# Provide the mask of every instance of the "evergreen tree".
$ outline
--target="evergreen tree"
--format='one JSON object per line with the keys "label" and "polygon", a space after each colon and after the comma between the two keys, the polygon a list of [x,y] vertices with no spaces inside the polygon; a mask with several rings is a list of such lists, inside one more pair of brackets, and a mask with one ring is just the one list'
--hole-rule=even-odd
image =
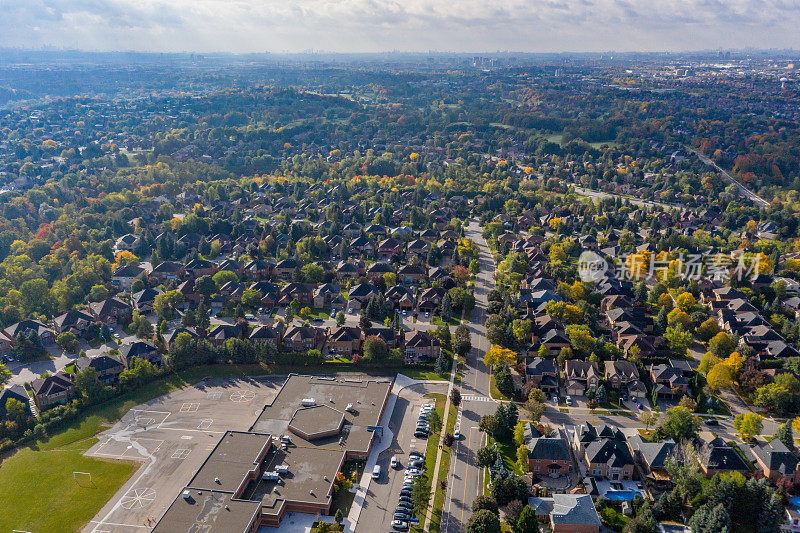
{"label": "evergreen tree", "polygon": [[601,406],[607,404],[607,395],[606,391],[605,386],[601,384],[596,390],[595,395],[595,401]]}
{"label": "evergreen tree", "polygon": [[784,444],[791,450],[794,449],[794,445],[793,432],[791,421],[787,421],[776,430],[774,437],[779,440]]}
{"label": "evergreen tree", "polygon": [[516,524],[513,529],[514,533],[539,533],[540,529],[538,519],[535,512],[531,507],[526,505],[521,512]]}
{"label": "evergreen tree", "polygon": [[442,320],[446,322],[449,321],[452,315],[452,305],[450,295],[449,293],[446,293],[442,301],[441,312],[441,316]]}
{"label": "evergreen tree", "polygon": [[441,375],[445,374],[447,371],[447,362],[446,357],[444,351],[440,351],[440,352],[436,360],[435,365],[434,371]]}

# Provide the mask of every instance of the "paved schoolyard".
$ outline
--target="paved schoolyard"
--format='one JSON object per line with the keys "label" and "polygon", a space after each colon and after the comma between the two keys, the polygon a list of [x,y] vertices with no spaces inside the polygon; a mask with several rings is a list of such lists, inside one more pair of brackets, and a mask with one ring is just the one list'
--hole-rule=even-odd
{"label": "paved schoolyard", "polygon": [[192,477],[226,430],[248,430],[261,412],[264,404],[272,400],[286,377],[267,376],[263,378],[209,379],[142,404],[126,413],[112,428],[100,434],[98,443],[87,451],[86,455],[111,459],[140,461],[143,465],[83,530],[96,533],[107,532],[131,533],[145,531],[153,526]]}

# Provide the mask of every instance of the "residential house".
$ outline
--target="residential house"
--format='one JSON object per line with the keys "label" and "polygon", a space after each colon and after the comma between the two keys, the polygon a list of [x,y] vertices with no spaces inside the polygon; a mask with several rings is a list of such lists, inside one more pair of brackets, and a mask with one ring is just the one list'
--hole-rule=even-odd
{"label": "residential house", "polygon": [[11,325],[4,329],[0,338],[0,346],[5,352],[11,349],[20,335],[26,334],[27,335],[35,333],[44,344],[48,344],[54,342],[55,338],[55,332],[39,321],[30,319],[26,319]]}
{"label": "residential house", "polygon": [[427,261],[427,256],[431,248],[431,244],[425,240],[417,239],[408,243],[406,247],[406,258],[409,262],[414,257],[419,258],[421,262]]}
{"label": "residential house", "polygon": [[794,451],[790,450],[783,442],[778,439],[772,440],[751,448],[756,460],[755,463],[761,470],[766,477],[775,482],[787,477],[794,483],[800,481],[800,463],[797,456]]}
{"label": "residential house", "polygon": [[379,261],[388,261],[394,258],[401,257],[403,253],[403,243],[392,237],[385,239],[378,244],[377,251],[377,257]]}
{"label": "residential house", "polygon": [[222,323],[220,324],[212,325],[207,336],[208,341],[217,346],[221,346],[225,344],[228,339],[240,339],[243,333],[241,327],[237,324],[232,324]]}
{"label": "residential house", "polygon": [[256,326],[250,331],[249,340],[255,343],[263,343],[270,344],[277,349],[281,343],[283,332],[283,322],[277,322],[276,324],[268,325],[260,325]]}
{"label": "residential house", "polygon": [[143,279],[146,274],[146,270],[138,265],[129,265],[127,266],[123,266],[114,271],[111,281],[113,285],[124,291],[130,291],[134,283],[138,280]]}
{"label": "residential house", "polygon": [[395,285],[386,291],[385,296],[390,308],[398,311],[407,313],[412,311],[415,305],[415,296],[412,289],[401,285]]}
{"label": "residential house", "polygon": [[146,288],[141,291],[135,293],[131,296],[131,300],[134,310],[143,315],[153,311],[155,298],[164,292],[162,290],[153,288]]}
{"label": "residential house", "polygon": [[405,358],[406,363],[416,363],[434,360],[438,357],[441,350],[439,340],[424,331],[416,331],[412,337],[406,341]]}
{"label": "residential house", "polygon": [[533,438],[525,443],[528,451],[528,457],[529,471],[538,476],[543,476],[556,477],[569,474],[571,470],[571,455],[567,444],[559,430],[555,437],[543,437]]}
{"label": "residential house", "polygon": [[94,302],[89,304],[88,309],[89,313],[93,316],[95,320],[108,324],[113,322],[122,323],[126,323],[130,321],[132,314],[131,306],[120,298],[115,296],[99,302]]}
{"label": "residential house", "polygon": [[94,322],[94,317],[85,311],[73,309],[64,314],[57,317],[53,320],[55,331],[58,334],[69,332],[73,333],[76,337],[81,338]]}
{"label": "residential house", "polygon": [[600,379],[600,374],[597,363],[574,359],[565,361],[565,367],[564,374],[567,394],[580,396],[585,394],[587,389],[593,389],[597,387]]}
{"label": "residential house", "polygon": [[323,309],[330,309],[333,307],[343,308],[345,303],[341,295],[341,288],[338,284],[330,283],[325,283],[313,290],[313,307]]}
{"label": "residential house", "polygon": [[381,338],[386,344],[389,349],[400,348],[403,344],[404,334],[390,327],[373,325],[364,332],[365,337],[375,336]]}
{"label": "residential house", "polygon": [[[268,279],[272,275],[274,271],[278,270],[278,266],[273,262],[261,259],[254,259],[245,264],[243,268],[243,274],[246,279],[253,281]],[[296,267],[298,264],[294,259],[290,258],[280,262],[284,263],[277,276],[281,279],[286,280],[290,280],[294,268],[290,266],[294,263]]]}
{"label": "residential house", "polygon": [[151,283],[155,285],[170,282],[175,283],[180,278],[184,271],[184,267],[181,263],[170,261],[163,261],[152,269],[148,276]]}
{"label": "residential house", "polygon": [[185,272],[194,279],[204,275],[213,276],[218,270],[217,264],[208,260],[197,258],[188,262],[185,267]]}
{"label": "residential house", "polygon": [[628,445],[632,452],[635,460],[647,477],[660,488],[665,489],[669,486],[670,481],[670,477],[666,469],[666,462],[673,454],[676,444],[671,438],[660,442],[650,442],[637,433],[637,434],[628,437]]}
{"label": "residential house", "polygon": [[650,377],[657,397],[662,398],[679,398],[688,393],[688,381],[679,370],[664,364],[655,365],[651,364],[649,368]]}
{"label": "residential house", "polygon": [[135,252],[141,244],[141,240],[139,236],[130,233],[120,237],[115,241],[114,250],[117,253],[124,251]]}
{"label": "residential house", "polygon": [[362,283],[351,288],[348,297],[347,307],[352,311],[357,311],[365,308],[371,297],[379,294],[377,288],[370,284]]}
{"label": "residential house", "polygon": [[58,373],[44,378],[40,378],[36,379],[31,382],[31,387],[35,404],[40,411],[50,408],[56,405],[61,405],[66,404],[75,397],[75,388],[72,379],[72,375],[59,371]]}
{"label": "residential house", "polygon": [[23,404],[27,415],[30,416],[31,412],[29,400],[29,397],[25,389],[22,385],[12,385],[1,390],[0,392],[0,421],[7,420],[7,415],[6,406],[9,399],[13,399]]}
{"label": "residential house", "polygon": [[574,494],[552,494],[552,509],[550,513],[550,530],[554,533],[600,533],[601,521],[590,495]]}
{"label": "residential house", "polygon": [[421,291],[418,297],[418,308],[420,312],[434,313],[439,310],[441,304],[444,297],[447,292],[443,287],[431,287]]}
{"label": "residential house", "polygon": [[161,362],[161,358],[155,345],[148,341],[136,340],[136,341],[122,345],[119,351],[121,358],[124,363],[126,368],[130,368],[134,358],[146,360],[152,363],[157,364]]}
{"label": "residential house", "polygon": [[296,353],[305,352],[314,349],[322,351],[325,345],[326,337],[326,333],[324,329],[311,326],[289,326],[283,336],[282,343],[285,348]]}
{"label": "residential house", "polygon": [[583,451],[582,458],[587,468],[587,473],[592,476],[611,480],[632,479],[634,470],[634,460],[623,433],[617,428],[602,424],[596,427],[587,421],[579,430],[579,449]]}
{"label": "residential house", "polygon": [[710,477],[717,473],[731,472],[733,471],[744,472],[748,472],[750,469],[738,451],[728,444],[721,437],[717,437],[712,440],[701,444],[698,448],[698,455],[697,455],[701,470],[706,476]]}
{"label": "residential house", "polygon": [[428,268],[424,265],[420,263],[415,264],[407,264],[400,267],[397,272],[397,282],[405,284],[417,284],[426,281],[428,277]]}
{"label": "residential house", "polygon": [[295,298],[300,303],[302,307],[310,307],[314,306],[314,293],[315,287],[312,285],[296,282],[288,284],[281,289],[281,297],[279,303],[282,305],[289,305]]}
{"label": "residential house", "polygon": [[360,328],[351,326],[339,326],[331,328],[328,335],[327,348],[330,354],[342,355],[346,357],[352,357],[353,354],[359,353],[362,341],[362,333]]}
{"label": "residential house", "polygon": [[368,280],[373,283],[377,282],[378,278],[382,278],[386,274],[395,272],[395,270],[391,263],[383,261],[379,261],[371,265],[367,270],[366,275]]}
{"label": "residential house", "polygon": [[609,382],[613,388],[618,390],[622,393],[626,393],[633,397],[642,398],[646,398],[646,388],[639,378],[638,368],[632,362],[623,360],[605,361],[605,380]]}
{"label": "residential house", "polygon": [[88,368],[94,369],[101,383],[105,385],[112,385],[117,382],[119,374],[125,369],[125,364],[119,358],[109,355],[103,354],[93,358],[85,357],[80,357],[75,362],[75,367],[76,371],[82,371]]}
{"label": "residential house", "polygon": [[559,389],[558,374],[554,360],[549,358],[543,358],[536,356],[526,366],[525,374],[526,380],[547,394],[558,394]]}

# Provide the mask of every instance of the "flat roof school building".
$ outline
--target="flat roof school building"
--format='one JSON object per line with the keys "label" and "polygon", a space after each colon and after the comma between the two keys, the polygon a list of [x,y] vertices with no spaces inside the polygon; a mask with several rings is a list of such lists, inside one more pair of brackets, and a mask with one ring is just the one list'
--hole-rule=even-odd
{"label": "flat roof school building", "polygon": [[366,427],[379,425],[394,380],[361,380],[316,376],[290,375],[271,404],[266,405],[252,428],[248,432],[227,431],[186,487],[176,498],[154,529],[155,533],[185,531],[250,533],[262,526],[277,527],[287,512],[329,515],[333,493],[333,483],[344,462],[351,459],[365,459],[370,451],[374,434]]}

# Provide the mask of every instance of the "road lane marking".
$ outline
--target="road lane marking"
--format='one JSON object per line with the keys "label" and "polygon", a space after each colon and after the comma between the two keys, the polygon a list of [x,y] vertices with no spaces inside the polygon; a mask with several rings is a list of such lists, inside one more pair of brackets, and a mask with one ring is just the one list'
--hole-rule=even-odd
{"label": "road lane marking", "polygon": [[[469,464],[467,459],[465,457],[464,489],[464,495],[461,503],[462,511],[461,516],[460,525],[463,525],[464,521],[464,509],[466,497],[467,483],[467,476]],[[471,443],[471,434],[473,427],[469,427],[469,435],[467,449],[468,450]]]}

